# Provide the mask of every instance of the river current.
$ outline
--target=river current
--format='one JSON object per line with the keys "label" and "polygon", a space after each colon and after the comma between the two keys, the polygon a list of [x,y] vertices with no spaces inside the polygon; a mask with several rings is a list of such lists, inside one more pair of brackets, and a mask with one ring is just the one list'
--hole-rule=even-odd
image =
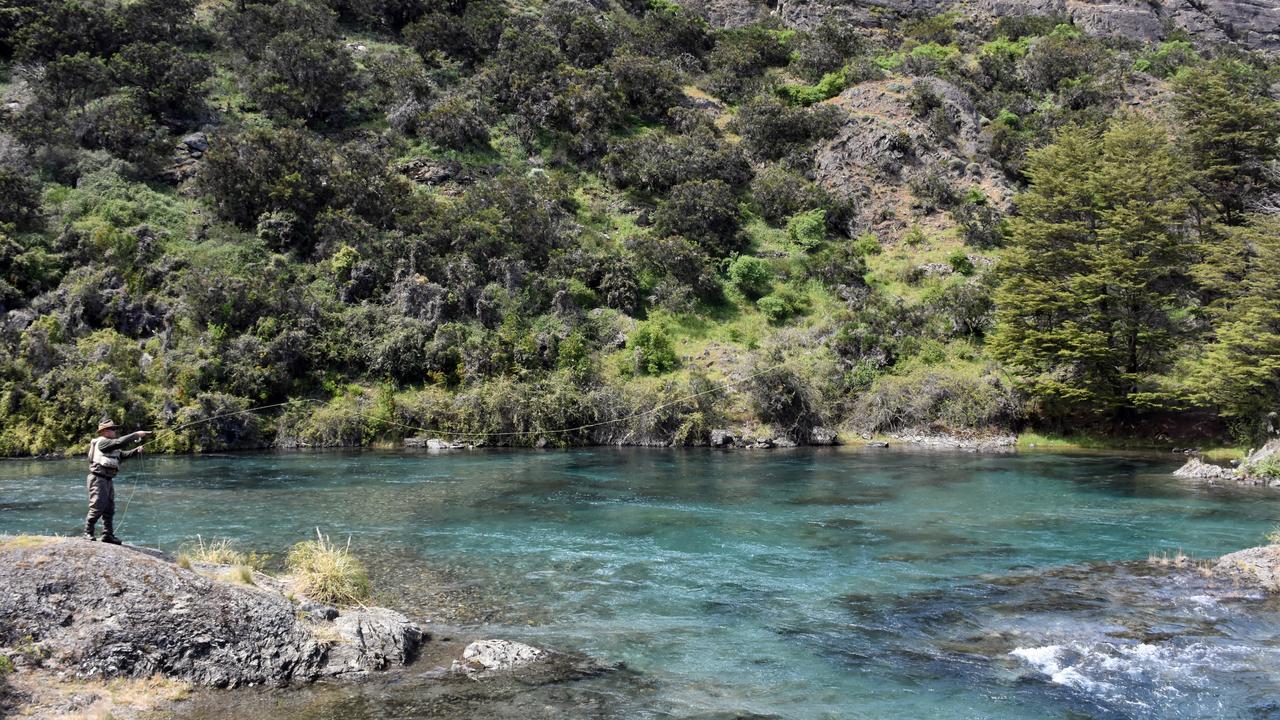
{"label": "river current", "polygon": [[[1261,594],[1211,592],[1195,571],[1170,572],[1146,561],[1152,555],[1208,557],[1258,544],[1280,519],[1280,491],[1206,486],[1173,478],[1178,457],[1029,453],[1005,455],[841,448],[762,451],[583,449],[562,451],[332,452],[146,458],[126,464],[116,491],[120,507],[133,495],[119,532],[128,541],[173,551],[196,538],[232,538],[240,548],[282,556],[291,544],[321,531],[350,546],[371,568],[378,601],[468,637],[506,637],[587,654],[622,670],[543,688],[440,688],[426,666],[358,686],[321,686],[302,690],[196,695],[186,712],[189,717],[354,718],[476,717],[725,718],[1280,718],[1280,607]],[[84,469],[75,461],[0,462],[0,533],[74,534],[84,511]]]}

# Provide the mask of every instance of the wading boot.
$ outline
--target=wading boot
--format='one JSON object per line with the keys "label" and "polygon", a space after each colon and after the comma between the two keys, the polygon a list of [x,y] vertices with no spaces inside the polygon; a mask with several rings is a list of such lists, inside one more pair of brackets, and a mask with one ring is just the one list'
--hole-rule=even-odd
{"label": "wading boot", "polygon": [[96,541],[97,539],[94,532],[94,526],[86,521],[84,527],[82,536],[85,540],[92,541]]}
{"label": "wading boot", "polygon": [[122,541],[113,534],[104,534],[101,540],[102,542],[115,545],[123,545]]}

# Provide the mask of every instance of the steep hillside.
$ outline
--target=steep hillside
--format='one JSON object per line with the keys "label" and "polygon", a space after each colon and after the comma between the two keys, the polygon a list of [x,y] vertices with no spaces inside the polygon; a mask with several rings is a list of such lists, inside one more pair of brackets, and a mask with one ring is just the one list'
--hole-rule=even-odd
{"label": "steep hillside", "polygon": [[[384,443],[426,433],[501,444],[707,444],[714,428],[805,443],[847,433],[1039,427],[1254,441],[1267,436],[1280,395],[1280,271],[1277,79],[1278,11],[1260,2],[780,2],[519,3],[496,0],[0,1],[0,455],[40,454],[77,447],[103,414],[132,426],[185,427],[162,440],[167,450]],[[292,401],[262,414],[235,412]]]}

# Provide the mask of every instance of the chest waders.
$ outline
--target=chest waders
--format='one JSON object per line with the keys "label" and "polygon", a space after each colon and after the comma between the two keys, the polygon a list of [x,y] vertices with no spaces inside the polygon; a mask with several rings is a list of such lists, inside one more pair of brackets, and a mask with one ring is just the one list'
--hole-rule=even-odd
{"label": "chest waders", "polygon": [[94,540],[95,525],[100,517],[102,519],[104,533],[101,541],[114,544],[121,544],[114,534],[114,524],[115,503],[113,479],[119,470],[120,452],[104,452],[98,447],[102,437],[91,441],[88,456],[90,463],[90,472],[86,480],[89,504],[88,513],[85,520],[84,533],[87,539]]}

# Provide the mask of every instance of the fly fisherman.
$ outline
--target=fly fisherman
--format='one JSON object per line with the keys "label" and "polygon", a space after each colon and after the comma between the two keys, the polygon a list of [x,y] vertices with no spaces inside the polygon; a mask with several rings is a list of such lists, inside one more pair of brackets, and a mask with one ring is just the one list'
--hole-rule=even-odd
{"label": "fly fisherman", "polygon": [[138,431],[122,437],[117,437],[116,426],[112,420],[105,419],[98,424],[99,437],[91,441],[88,454],[90,473],[87,478],[87,487],[89,498],[89,510],[85,521],[84,536],[88,541],[96,540],[94,533],[97,520],[102,517],[104,533],[101,541],[112,544],[122,544],[113,531],[113,519],[115,507],[113,481],[119,470],[120,461],[141,454],[142,446],[125,450],[125,446],[153,434],[148,431]]}

